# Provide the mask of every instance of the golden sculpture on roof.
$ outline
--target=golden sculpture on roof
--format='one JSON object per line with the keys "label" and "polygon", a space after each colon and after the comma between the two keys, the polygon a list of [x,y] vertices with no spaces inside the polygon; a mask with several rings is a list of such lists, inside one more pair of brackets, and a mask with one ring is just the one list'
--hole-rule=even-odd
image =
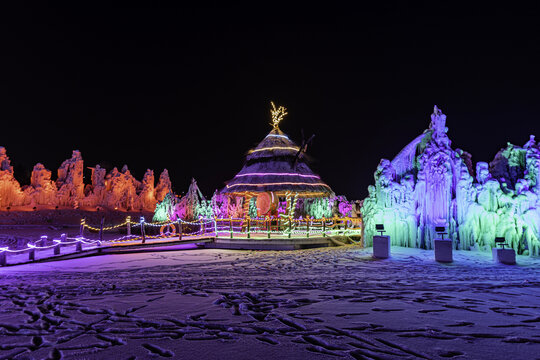
{"label": "golden sculpture on roof", "polygon": [[271,100],[272,109],[270,110],[271,114],[272,121],[271,124],[272,125],[274,129],[279,129],[279,124],[288,113],[286,112],[286,108],[282,106],[278,107],[277,109],[275,105]]}

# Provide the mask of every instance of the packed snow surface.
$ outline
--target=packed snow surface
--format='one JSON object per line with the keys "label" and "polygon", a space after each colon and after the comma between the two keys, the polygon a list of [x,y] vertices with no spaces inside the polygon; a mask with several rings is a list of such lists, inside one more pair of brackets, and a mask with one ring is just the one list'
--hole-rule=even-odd
{"label": "packed snow surface", "polygon": [[169,358],[192,359],[334,359],[339,357],[354,359],[534,359],[540,356],[540,258],[517,256],[518,265],[509,266],[492,263],[490,253],[470,251],[455,251],[453,264],[438,264],[433,259],[433,251],[393,247],[391,259],[372,260],[372,248],[344,247],[285,252],[268,252],[213,250],[190,250],[101,256],[0,268],[0,359],[156,359]]}

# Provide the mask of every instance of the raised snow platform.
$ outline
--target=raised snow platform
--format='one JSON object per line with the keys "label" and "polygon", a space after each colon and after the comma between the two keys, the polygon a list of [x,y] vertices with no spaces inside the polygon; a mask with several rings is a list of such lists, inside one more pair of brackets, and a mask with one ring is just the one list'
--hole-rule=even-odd
{"label": "raised snow platform", "polygon": [[448,239],[435,239],[434,244],[435,260],[438,262],[448,263],[453,262],[453,255],[452,240]]}
{"label": "raised snow platform", "polygon": [[300,238],[296,237],[292,238],[273,238],[269,239],[259,238],[235,238],[217,237],[214,242],[205,243],[204,248],[246,250],[294,250],[324,247],[335,246],[335,242],[331,240],[338,237],[318,237]]}
{"label": "raised snow platform", "polygon": [[506,248],[493,248],[492,251],[492,255],[493,259],[495,262],[509,265],[514,265],[516,262],[516,256],[515,251],[514,249]]}
{"label": "raised snow platform", "polygon": [[384,259],[390,257],[390,236],[386,235],[374,235],[373,238],[373,257],[375,258]]}

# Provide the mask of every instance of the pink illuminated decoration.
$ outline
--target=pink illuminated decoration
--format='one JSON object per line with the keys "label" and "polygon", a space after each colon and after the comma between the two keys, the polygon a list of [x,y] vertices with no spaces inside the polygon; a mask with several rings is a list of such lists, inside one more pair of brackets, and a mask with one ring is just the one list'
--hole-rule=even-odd
{"label": "pink illuminated decoration", "polygon": [[334,200],[334,201],[338,200],[338,209],[341,216],[351,216],[352,208],[352,204],[348,201],[347,200],[345,196],[336,196]]}
{"label": "pink illuminated decoration", "polygon": [[262,186],[281,185],[296,185],[317,186],[322,186],[330,188],[329,187],[329,186],[321,182],[316,183],[298,182],[278,182],[276,183],[264,183],[256,184],[244,183],[240,183],[229,185],[227,185],[227,188],[231,188],[237,186],[254,186],[258,187]]}
{"label": "pink illuminated decoration", "polygon": [[317,175],[302,174],[296,173],[246,173],[244,174],[239,174],[235,175],[238,177],[249,176],[297,176],[307,178],[314,178],[319,179],[321,178]]}

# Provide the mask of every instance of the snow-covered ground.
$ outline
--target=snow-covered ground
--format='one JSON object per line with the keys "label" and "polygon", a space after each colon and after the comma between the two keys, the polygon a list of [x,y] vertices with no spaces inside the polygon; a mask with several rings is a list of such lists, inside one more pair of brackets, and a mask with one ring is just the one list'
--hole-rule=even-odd
{"label": "snow-covered ground", "polygon": [[321,359],[342,357],[353,359],[540,359],[540,259],[518,256],[516,266],[494,265],[490,253],[455,251],[453,264],[440,264],[433,261],[433,251],[393,247],[391,259],[373,260],[370,248],[345,247],[281,252],[210,250],[191,250],[102,256],[0,268],[0,359],[157,359],[164,358],[197,359]]}

